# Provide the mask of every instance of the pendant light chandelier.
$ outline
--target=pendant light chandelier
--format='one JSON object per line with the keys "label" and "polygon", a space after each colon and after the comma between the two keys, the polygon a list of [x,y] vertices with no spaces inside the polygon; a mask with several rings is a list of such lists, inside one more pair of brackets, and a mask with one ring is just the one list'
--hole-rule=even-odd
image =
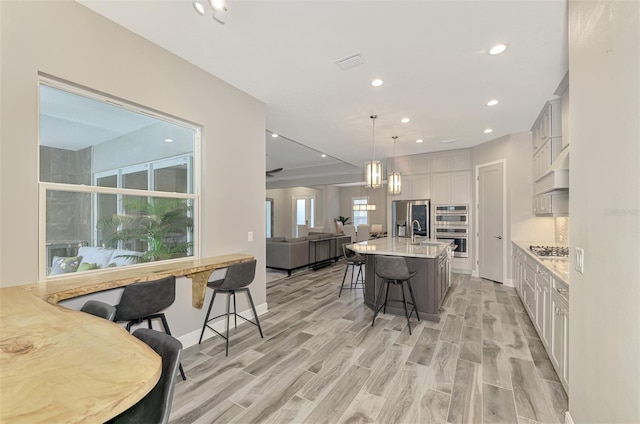
{"label": "pendant light chandelier", "polygon": [[395,150],[398,136],[393,136],[394,143],[393,152],[393,157],[392,162],[393,166],[392,168],[394,172],[388,174],[387,182],[388,186],[388,193],[391,195],[396,195],[401,194],[402,190],[402,178],[401,173],[395,171]]}
{"label": "pendant light chandelier", "polygon": [[372,156],[372,160],[365,163],[365,187],[374,189],[379,188],[382,184],[382,165],[380,161],[375,160],[375,120],[377,119],[377,115],[371,115],[370,117],[373,123],[373,133]]}

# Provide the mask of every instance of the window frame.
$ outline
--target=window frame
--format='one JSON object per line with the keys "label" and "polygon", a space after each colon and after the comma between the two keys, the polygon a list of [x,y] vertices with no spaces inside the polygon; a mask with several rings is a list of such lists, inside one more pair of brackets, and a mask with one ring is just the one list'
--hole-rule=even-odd
{"label": "window frame", "polygon": [[[357,211],[353,210],[353,206],[357,204],[363,204],[358,202],[364,201],[364,205],[370,202],[368,196],[353,196],[352,199],[351,206],[352,204],[353,225],[357,228],[358,225],[368,225],[369,215],[368,211]],[[359,217],[364,214],[365,222],[358,223]]]}
{"label": "window frame", "polygon": [[[198,125],[100,92],[65,81],[61,81],[45,75],[38,75],[37,88],[37,146],[38,150],[37,159],[38,213],[38,280],[51,280],[65,278],[75,274],[47,275],[46,226],[47,191],[59,191],[91,194],[91,221],[93,228],[91,232],[92,242],[98,239],[94,222],[97,211],[96,198],[98,194],[110,194],[118,196],[136,196],[190,200],[192,204],[193,223],[192,236],[192,255],[179,258],[143,263],[127,265],[127,267],[141,268],[160,264],[187,261],[200,258],[201,246],[201,164],[201,145],[202,127]],[[153,160],[142,164],[136,164],[112,170],[91,173],[91,185],[70,184],[41,181],[40,170],[40,87],[43,85],[85,97],[95,101],[102,102],[136,113],[142,114],[189,129],[194,131],[193,153]],[[149,173],[147,181],[153,181],[151,174],[154,169],[152,163],[163,164],[174,160],[178,161],[186,159],[188,170],[192,170],[192,177],[187,188],[188,193],[104,187],[96,186],[97,178],[112,175],[117,175],[117,186],[121,185],[122,170],[146,169]],[[85,273],[105,273],[123,269],[120,267],[87,271]]]}

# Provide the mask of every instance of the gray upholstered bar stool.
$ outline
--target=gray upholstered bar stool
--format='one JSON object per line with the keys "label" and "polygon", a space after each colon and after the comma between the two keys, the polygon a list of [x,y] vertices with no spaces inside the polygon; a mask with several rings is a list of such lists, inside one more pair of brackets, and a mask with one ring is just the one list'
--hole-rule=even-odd
{"label": "gray upholstered bar stool", "polygon": [[[418,321],[420,321],[419,314],[416,308],[416,301],[412,289],[410,280],[417,272],[410,272],[407,265],[405,258],[400,256],[382,256],[376,256],[375,274],[383,280],[376,297],[372,326],[374,325],[376,317],[380,310],[384,308],[383,313],[386,313],[387,302],[402,302],[407,320],[409,332],[411,334],[410,318],[415,310]],[[400,290],[402,294],[402,299],[388,299],[389,284],[400,285]],[[411,297],[412,303],[406,301],[404,286],[406,283]],[[383,290],[382,284],[385,284],[385,299],[384,304],[380,304],[381,297]],[[407,303],[414,306],[410,314],[407,310]]]}
{"label": "gray upholstered bar stool", "polygon": [[107,303],[96,300],[89,300],[82,306],[81,311],[98,317],[103,318],[109,321],[113,321],[115,317],[116,313],[116,307]]}
{"label": "gray upholstered bar stool", "polygon": [[[357,288],[359,282],[364,294],[364,276],[362,270],[362,266],[365,262],[365,258],[361,255],[347,248],[347,244],[343,244],[342,247],[344,256],[347,263],[345,268],[345,272],[343,278],[339,293],[339,298],[341,295],[349,268],[351,268],[351,285],[346,289],[352,290]],[[358,268],[358,272],[354,283],[354,272],[356,267]]]}
{"label": "gray upholstered bar stool", "polygon": [[176,339],[170,335],[149,329],[142,328],[134,331],[133,335],[151,347],[162,359],[162,372],[159,380],[152,390],[140,401],[107,423],[112,424],[126,424],[153,423],[164,424],[168,423],[172,404],[176,372],[179,366],[182,349],[182,344]]}
{"label": "gray upholstered bar stool", "polygon": [[[125,287],[120,302],[116,307],[115,322],[127,321],[126,329],[130,332],[132,326],[147,321],[149,329],[152,329],[152,319],[161,319],[165,334],[172,335],[164,313],[162,311],[172,305],[175,300],[175,294],[176,280],[174,275],[160,279],[151,281],[133,283]],[[187,380],[181,364],[180,363],[179,368],[183,380]]]}
{"label": "gray upholstered bar stool", "polygon": [[[248,322],[257,326],[260,332],[261,338],[264,338],[253,300],[248,286],[253,282],[255,276],[256,260],[251,261],[238,263],[229,266],[223,279],[218,280],[206,283],[208,287],[213,289],[213,293],[203,326],[199,341],[201,343],[206,328],[208,328],[226,340],[225,352],[228,357],[229,341],[229,327],[230,315],[233,314],[235,327],[237,328],[237,316]],[[256,322],[253,322],[237,313],[235,292],[246,292]],[[221,293],[228,294],[226,306],[226,313],[210,318],[212,308],[217,293]],[[226,337],[209,325],[209,322],[226,315]],[[231,297],[233,297],[233,313],[230,312],[230,305]]]}

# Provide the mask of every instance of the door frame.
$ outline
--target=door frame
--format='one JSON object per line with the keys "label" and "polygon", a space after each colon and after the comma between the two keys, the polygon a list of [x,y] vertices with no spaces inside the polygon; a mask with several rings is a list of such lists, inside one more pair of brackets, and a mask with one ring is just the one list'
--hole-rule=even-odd
{"label": "door frame", "polygon": [[479,176],[481,168],[498,164],[502,164],[503,170],[503,179],[502,183],[503,201],[502,209],[503,213],[503,237],[502,241],[503,249],[503,285],[513,287],[513,281],[507,277],[508,257],[508,242],[511,234],[508,231],[507,220],[507,163],[505,158],[502,159],[476,165],[475,170],[475,197],[474,201],[475,205],[475,217],[474,222],[475,226],[474,235],[474,263],[472,275],[479,278],[479,253],[480,248],[479,235],[480,218],[479,209]]}

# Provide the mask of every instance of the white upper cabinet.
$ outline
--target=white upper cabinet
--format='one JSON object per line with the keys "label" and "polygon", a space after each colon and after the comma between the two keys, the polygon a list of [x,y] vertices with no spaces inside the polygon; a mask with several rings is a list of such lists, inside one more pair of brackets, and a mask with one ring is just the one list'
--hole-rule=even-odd
{"label": "white upper cabinet", "polygon": [[561,99],[552,99],[554,100],[547,101],[535,122],[531,130],[533,135],[532,140],[534,153],[538,150],[549,140],[557,139],[559,143],[561,143],[562,131],[562,124]]}
{"label": "white upper cabinet", "polygon": [[412,174],[422,174],[431,172],[431,155],[427,154],[417,154],[419,155],[402,156],[394,158],[392,157],[387,160],[387,168],[390,172],[394,171],[409,175]]}
{"label": "white upper cabinet", "polygon": [[431,175],[427,174],[417,174],[412,176],[411,175],[411,179],[412,191],[413,199],[431,199]]}
{"label": "white upper cabinet", "polygon": [[432,154],[432,172],[445,172],[452,171],[469,170],[471,167],[471,149],[464,149],[462,150],[458,150]]}
{"label": "white upper cabinet", "polygon": [[433,204],[460,203],[471,203],[471,175],[470,171],[460,171],[458,172],[432,174],[432,187],[431,196]]}

